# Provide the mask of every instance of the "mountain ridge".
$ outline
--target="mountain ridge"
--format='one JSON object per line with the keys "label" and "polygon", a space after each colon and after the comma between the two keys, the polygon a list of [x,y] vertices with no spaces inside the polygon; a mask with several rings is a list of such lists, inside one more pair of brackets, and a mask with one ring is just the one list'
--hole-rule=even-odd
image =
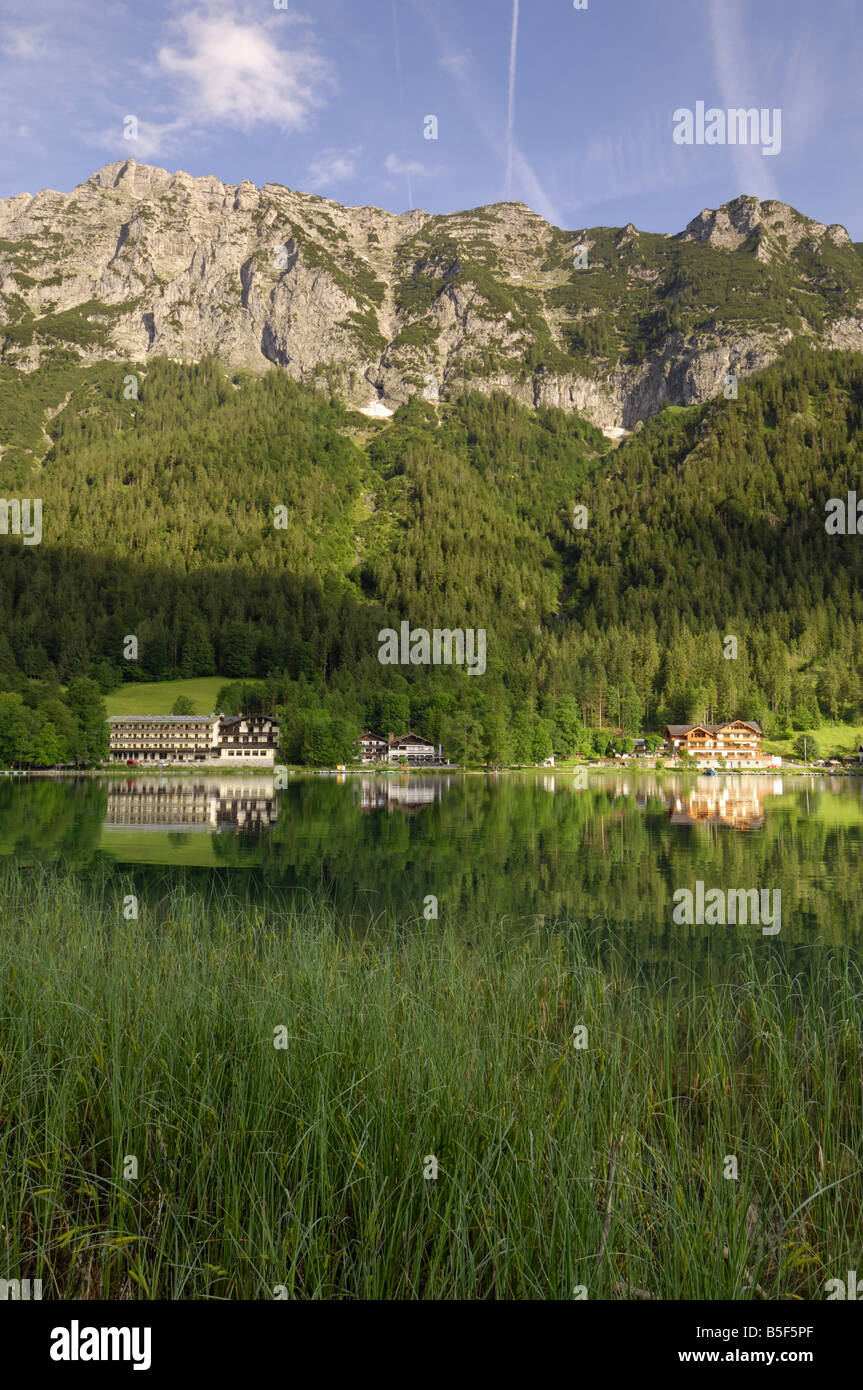
{"label": "mountain ridge", "polygon": [[229,368],[263,371],[275,366],[300,382],[324,381],[353,405],[395,407],[417,393],[431,400],[456,390],[502,391],[529,406],[549,405],[579,412],[613,438],[631,432],[665,405],[699,404],[721,392],[730,371],[742,378],[767,365],[797,336],[818,346],[863,349],[863,257],[843,226],[816,222],[783,203],[742,195],[717,209],[703,209],[678,233],[647,233],[632,226],[563,231],[521,203],[509,201],[453,213],[390,212],[367,205],[349,206],[274,184],[228,183],[127,160],[106,164],[68,194],[47,190],[0,200],[0,362],[28,373],[53,353],[74,353],[86,363],[105,359],[143,363],[156,355],[187,362],[215,355]]}

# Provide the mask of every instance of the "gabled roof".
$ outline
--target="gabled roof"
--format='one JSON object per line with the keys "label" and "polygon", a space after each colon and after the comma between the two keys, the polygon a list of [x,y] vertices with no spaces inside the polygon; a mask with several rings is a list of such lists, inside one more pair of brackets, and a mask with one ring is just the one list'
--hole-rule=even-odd
{"label": "gabled roof", "polygon": [[389,739],[388,742],[389,746],[393,746],[402,743],[409,742],[425,744],[434,747],[432,741],[412,731],[410,731],[400,736]]}
{"label": "gabled roof", "polygon": [[372,740],[386,745],[387,741],[382,735],[367,731],[360,736],[360,741],[368,740]]}

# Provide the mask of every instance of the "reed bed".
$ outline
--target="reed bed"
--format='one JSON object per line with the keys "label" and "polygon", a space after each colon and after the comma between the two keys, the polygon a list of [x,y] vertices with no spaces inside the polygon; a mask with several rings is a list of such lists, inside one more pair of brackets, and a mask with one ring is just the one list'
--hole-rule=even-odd
{"label": "reed bed", "polygon": [[680,967],[647,971],[629,946],[595,923],[378,922],[362,933],[345,930],[327,904],[274,899],[269,905],[176,885],[124,920],[121,880],[88,881],[70,871],[3,869],[0,880],[0,1277],[42,1278],[44,1298],[207,1299],[571,1299],[816,1298],[863,1259],[863,1089],[861,1085],[861,970],[854,955],[824,950],[801,975],[773,942],[753,941],[719,981]]}

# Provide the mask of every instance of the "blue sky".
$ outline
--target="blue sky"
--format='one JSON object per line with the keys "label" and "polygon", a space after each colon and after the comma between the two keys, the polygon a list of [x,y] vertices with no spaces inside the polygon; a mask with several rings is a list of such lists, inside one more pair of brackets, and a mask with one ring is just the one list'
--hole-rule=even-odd
{"label": "blue sky", "polygon": [[[863,29],[860,0],[591,0],[577,11],[572,0],[304,0],[217,0],[2,0],[0,11],[0,198],[47,187],[68,191],[104,163],[127,158],[233,182],[275,182],[353,204],[444,212],[515,197],[566,228],[633,223],[648,231],[679,231],[694,214],[744,193],[778,198],[825,223],[842,222],[855,240],[863,240],[863,82]],[[672,114],[699,101],[720,109],[742,106],[781,110],[781,150],[768,156],[756,145],[677,145]],[[425,117],[436,116],[438,139],[424,139]],[[125,117],[138,121],[138,139],[124,138]]]}

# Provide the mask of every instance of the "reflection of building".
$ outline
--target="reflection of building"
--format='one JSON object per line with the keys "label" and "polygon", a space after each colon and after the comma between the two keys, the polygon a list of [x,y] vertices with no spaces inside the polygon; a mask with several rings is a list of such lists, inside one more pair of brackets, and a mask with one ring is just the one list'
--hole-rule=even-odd
{"label": "reflection of building", "polygon": [[378,779],[362,777],[360,788],[360,809],[364,811],[397,811],[412,812],[441,799],[443,787],[438,778],[431,781]]}
{"label": "reflection of building", "polygon": [[759,759],[762,734],[759,724],[754,721],[735,720],[719,725],[696,724],[692,725],[668,725],[665,730],[666,750],[670,755],[678,755],[685,751],[700,760],[715,761],[720,759],[727,763],[751,762]]}
{"label": "reflection of building", "polygon": [[105,826],[111,828],[125,826],[178,832],[259,829],[266,828],[278,819],[277,803],[271,779],[245,781],[230,779],[226,781],[206,780],[134,778],[108,786]]}
{"label": "reflection of building", "polygon": [[700,787],[675,793],[669,808],[669,818],[672,824],[718,823],[740,830],[760,829],[765,820],[763,789],[759,784],[759,778],[744,779],[735,785],[719,784],[707,790]]}
{"label": "reflection of building", "polygon": [[272,766],[279,741],[279,721],[273,717],[261,715],[228,716],[212,714],[204,716],[116,716],[109,718],[109,759],[115,762],[134,760],[141,763],[173,763],[192,762],[200,764],[249,762],[259,766]]}

